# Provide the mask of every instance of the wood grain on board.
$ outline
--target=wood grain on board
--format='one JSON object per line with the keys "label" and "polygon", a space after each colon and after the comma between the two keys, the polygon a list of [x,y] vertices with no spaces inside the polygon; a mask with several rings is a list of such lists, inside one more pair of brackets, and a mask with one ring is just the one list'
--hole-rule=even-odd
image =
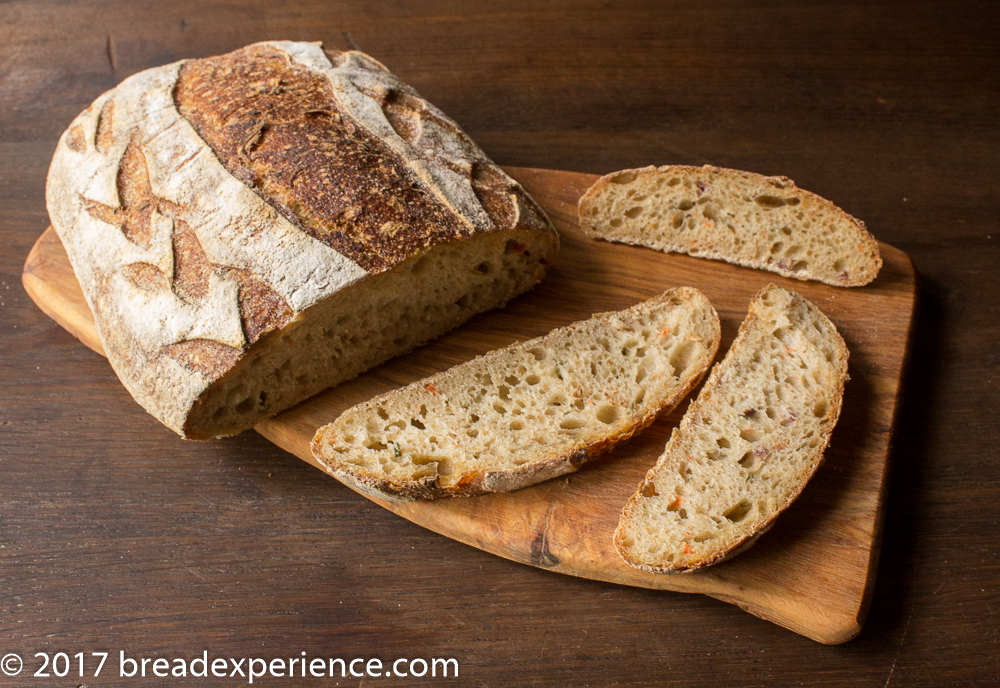
{"label": "wood grain on board", "polygon": [[[478,316],[456,331],[256,426],[257,431],[284,449],[313,464],[308,445],[316,429],[353,404],[507,344],[537,336],[600,311],[622,309],[674,286],[689,285],[701,289],[711,300],[722,320],[721,358],[735,335],[753,295],[770,281],[800,292],[820,307],[836,324],[852,353],[842,414],[823,465],[799,499],[752,549],[730,561],[692,574],[656,575],[623,564],[610,541],[621,507],[659,455],[688,402],[638,437],[584,467],[579,472],[509,494],[413,503],[373,500],[417,524],[470,545],[513,560],[571,575],[639,587],[708,594],[823,643],[841,643],[857,635],[864,621],[874,581],[882,525],[890,442],[915,302],[915,273],[906,253],[880,243],[884,266],[877,280],[865,288],[846,289],[786,279],[762,271],[587,239],[576,227],[576,201],[596,175],[526,168],[508,168],[550,215],[560,231],[563,243],[557,264],[538,289],[513,301],[506,309]],[[23,285],[39,307],[93,350],[102,352],[93,321],[60,241],[50,227],[37,242],[24,265]]]}

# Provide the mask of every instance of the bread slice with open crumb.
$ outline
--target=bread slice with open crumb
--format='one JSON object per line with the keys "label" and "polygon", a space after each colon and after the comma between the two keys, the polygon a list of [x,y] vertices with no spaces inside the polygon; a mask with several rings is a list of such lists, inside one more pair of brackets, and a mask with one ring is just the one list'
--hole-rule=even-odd
{"label": "bread slice with open crumb", "polygon": [[677,288],[623,311],[602,314],[552,331],[548,335],[495,351],[347,410],[334,422],[319,429],[312,442],[313,454],[335,477],[363,492],[404,499],[433,498],[510,491],[576,470],[583,463],[645,428],[659,413],[673,408],[703,377],[717,351],[720,335],[719,318],[707,298],[695,288]]}
{"label": "bread slice with open crumb", "polygon": [[866,229],[864,223],[817,195],[797,188],[791,179],[709,166],[653,166],[621,171],[601,177],[578,201],[581,228],[592,237],[729,262],[772,271],[787,277],[824,282],[836,286],[861,286],[874,280],[882,264],[877,242]]}
{"label": "bread slice with open crumb", "polygon": [[847,370],[848,349],[833,324],[819,309],[797,294],[770,284],[753,299],[748,315],[724,360],[716,366],[667,444],[664,452],[625,506],[613,540],[622,558],[634,567],[653,572],[682,572],[713,564],[745,548],[770,527],[778,515],[793,502],[818,467],[839,414]]}

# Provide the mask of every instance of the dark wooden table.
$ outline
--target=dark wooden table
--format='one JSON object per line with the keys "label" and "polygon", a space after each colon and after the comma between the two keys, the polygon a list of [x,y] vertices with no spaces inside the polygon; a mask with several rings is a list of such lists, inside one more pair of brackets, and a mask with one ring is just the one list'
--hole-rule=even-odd
{"label": "dark wooden table", "polygon": [[[34,0],[0,4],[0,655],[19,653],[27,670],[0,685],[188,685],[196,680],[118,678],[118,657],[266,657],[454,657],[462,674],[445,685],[509,686],[765,685],[799,683],[855,686],[1000,684],[1000,193],[1000,53],[996,3],[719,3],[509,3],[476,7],[464,2],[62,2]],[[28,249],[47,224],[43,183],[59,133],[95,97],[132,73],[174,60],[222,53],[257,40],[314,40],[369,51],[454,118],[501,164],[598,172],[653,163],[714,164],[791,177],[867,221],[875,236],[908,252],[919,270],[921,303],[895,446],[883,549],[871,613],[861,637],[843,646],[822,646],[712,599],[582,581],[511,563],[430,533],[388,513],[252,433],[206,444],[181,441],[135,405],[103,359],[81,345],[33,307],[18,278]],[[115,653],[99,679],[61,678],[31,678],[39,653],[100,651]],[[360,679],[285,679],[268,685],[359,685]],[[429,679],[365,679],[364,686],[434,683]]]}

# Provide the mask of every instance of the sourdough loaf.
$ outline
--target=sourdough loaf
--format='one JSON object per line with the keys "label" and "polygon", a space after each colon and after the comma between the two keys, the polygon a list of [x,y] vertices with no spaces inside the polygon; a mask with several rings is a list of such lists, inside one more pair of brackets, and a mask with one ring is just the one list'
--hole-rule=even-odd
{"label": "sourdough loaf", "polygon": [[136,74],[102,96],[74,120],[60,140],[49,173],[46,198],[51,221],[66,248],[91,309],[109,361],[135,399],[163,423],[185,437],[201,439],[233,433],[451,329],[475,313],[500,306],[539,281],[558,250],[558,238],[550,222],[519,185],[493,164],[456,124],[372,58],[360,52],[325,52],[314,43],[266,42],[217,57],[179,62]]}
{"label": "sourdough loaf", "polygon": [[837,286],[861,286],[874,280],[882,264],[877,243],[861,222],[825,199],[796,187],[793,180],[716,167],[663,166],[620,171],[600,178],[579,200],[579,216],[582,229],[593,237],[708,258],[769,270],[787,277],[820,281]]}
{"label": "sourdough loaf", "polygon": [[552,331],[548,335],[498,350],[345,411],[336,421],[318,430],[312,444],[314,456],[338,479],[364,492],[405,499],[430,498],[510,491],[576,470],[583,463],[628,438],[652,422],[658,414],[675,406],[703,376],[719,347],[719,317],[703,293],[691,288],[679,288],[621,312],[607,313]]}
{"label": "sourdough loaf", "polygon": [[737,336],[722,362],[717,365],[666,445],[665,451],[624,508],[613,540],[621,556],[630,565],[652,572],[684,572],[715,563],[749,546],[772,525],[777,516],[793,502],[818,467],[839,414],[847,371],[848,349],[835,327],[819,309],[797,294],[770,284],[755,297]]}

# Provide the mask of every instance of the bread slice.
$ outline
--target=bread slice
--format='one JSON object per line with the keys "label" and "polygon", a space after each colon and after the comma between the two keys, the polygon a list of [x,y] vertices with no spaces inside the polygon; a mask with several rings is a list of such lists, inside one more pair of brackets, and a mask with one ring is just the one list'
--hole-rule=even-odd
{"label": "bread slice", "polygon": [[724,360],[716,366],[667,444],[664,452],[625,506],[613,540],[622,558],[634,567],[653,572],[688,571],[718,562],[751,544],[799,494],[818,467],[840,412],[849,352],[834,325],[818,309],[796,293],[769,284],[752,301],[748,315]]}
{"label": "bread slice", "polygon": [[819,196],[797,188],[791,179],[707,166],[653,166],[621,171],[601,177],[578,201],[581,228],[592,237],[703,257],[776,272],[786,277],[818,281],[837,286],[861,286],[874,280],[882,264],[876,239],[865,229],[865,224]]}
{"label": "bread slice", "polygon": [[678,288],[621,312],[605,313],[555,330],[545,336],[498,350],[352,408],[316,433],[312,445],[313,454],[335,477],[363,492],[408,499],[507,492],[576,470],[581,464],[645,428],[660,412],[673,408],[703,376],[717,351],[720,334],[718,316],[705,296],[693,288]]}

